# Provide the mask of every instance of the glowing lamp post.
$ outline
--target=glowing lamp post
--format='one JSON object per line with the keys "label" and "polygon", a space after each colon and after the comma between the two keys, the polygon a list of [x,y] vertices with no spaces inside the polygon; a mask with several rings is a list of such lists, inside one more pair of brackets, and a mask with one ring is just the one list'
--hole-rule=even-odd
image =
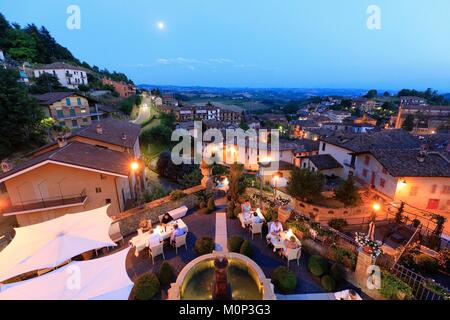
{"label": "glowing lamp post", "polygon": [[[140,163],[137,161],[139,160],[134,160],[130,163],[130,167],[131,171],[135,176],[137,181],[136,182],[137,186],[135,186],[136,200],[139,194],[140,195],[141,188],[140,183],[140,177],[139,173],[140,169]],[[131,185],[131,180],[130,183]]]}
{"label": "glowing lamp post", "polygon": [[260,209],[262,206],[263,188],[263,171],[264,167],[268,167],[270,165],[271,159],[270,157],[267,157],[262,160],[263,161],[258,162],[259,169],[260,183],[260,199],[259,203]]}

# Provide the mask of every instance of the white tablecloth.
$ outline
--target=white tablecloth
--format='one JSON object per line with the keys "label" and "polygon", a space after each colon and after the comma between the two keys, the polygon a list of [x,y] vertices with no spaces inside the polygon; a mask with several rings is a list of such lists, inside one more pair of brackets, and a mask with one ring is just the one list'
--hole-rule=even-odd
{"label": "white tablecloth", "polygon": [[289,240],[291,236],[294,236],[296,240],[296,241],[301,247],[301,243],[299,239],[293,234],[288,231],[282,231],[279,237],[270,235],[270,240],[272,244],[274,247],[274,251],[276,251],[278,249],[284,249],[285,247],[285,243],[284,245],[285,240]]}
{"label": "white tablecloth", "polygon": [[[168,223],[166,227],[159,225],[153,229],[153,233],[159,234],[162,240],[169,239],[174,229],[173,226],[178,223],[178,227],[182,229],[188,234],[188,228],[186,224],[180,219]],[[136,256],[139,256],[139,252],[145,249],[148,245],[150,237],[150,231],[145,233],[139,234],[131,239],[130,242],[131,245],[136,248],[135,253]]]}

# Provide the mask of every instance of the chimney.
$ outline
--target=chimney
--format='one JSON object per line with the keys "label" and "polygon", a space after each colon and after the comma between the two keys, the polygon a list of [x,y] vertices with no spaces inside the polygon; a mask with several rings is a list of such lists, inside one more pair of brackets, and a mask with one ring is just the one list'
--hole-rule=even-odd
{"label": "chimney", "polygon": [[13,169],[13,165],[11,161],[8,159],[4,159],[1,163],[1,168],[3,172],[7,172]]}
{"label": "chimney", "polygon": [[101,124],[97,124],[96,126],[96,130],[97,134],[101,135],[103,134],[103,130]]}
{"label": "chimney", "polygon": [[124,133],[122,133],[122,137],[121,135],[122,140],[126,140],[127,139],[127,135]]}

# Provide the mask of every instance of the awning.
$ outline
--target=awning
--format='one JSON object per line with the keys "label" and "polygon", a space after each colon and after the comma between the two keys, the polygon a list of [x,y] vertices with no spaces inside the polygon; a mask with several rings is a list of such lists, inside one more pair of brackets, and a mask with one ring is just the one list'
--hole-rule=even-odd
{"label": "awning", "polygon": [[107,214],[108,205],[104,207],[80,213],[68,214],[61,217],[37,224],[15,229],[16,234],[12,241],[4,250],[0,252],[0,282],[21,274],[28,272],[42,269],[55,267],[72,258],[80,254],[91,250],[108,246],[115,246],[109,235],[109,230],[112,220]]}
{"label": "awning", "polygon": [[3,286],[0,293],[0,300],[127,300],[134,285],[128,276],[126,269],[126,258],[129,251],[129,247],[119,252],[105,257],[92,260],[71,263],[45,275],[24,281]]}

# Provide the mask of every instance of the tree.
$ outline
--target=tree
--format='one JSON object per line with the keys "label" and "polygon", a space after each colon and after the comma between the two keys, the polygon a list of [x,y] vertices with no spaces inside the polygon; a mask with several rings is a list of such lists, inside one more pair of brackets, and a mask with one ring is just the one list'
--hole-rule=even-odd
{"label": "tree", "polygon": [[30,92],[36,94],[49,92],[62,91],[70,91],[70,90],[61,86],[58,79],[55,75],[47,73],[43,73],[43,74],[36,78],[33,85],[30,88]]}
{"label": "tree", "polygon": [[145,130],[141,133],[140,138],[141,142],[145,144],[150,144],[156,142],[158,142],[162,144],[166,144],[169,141],[171,141],[172,131],[170,128],[162,124],[159,125]]}
{"label": "tree", "polygon": [[15,151],[29,149],[31,145],[41,143],[45,135],[41,125],[41,120],[45,117],[36,100],[28,96],[28,92],[26,87],[18,82],[19,78],[19,73],[15,70],[0,68],[0,156],[4,157],[8,156]]}
{"label": "tree", "polygon": [[402,201],[395,215],[395,223],[397,224],[401,224],[403,220],[403,215],[405,203],[403,202]]}
{"label": "tree", "polygon": [[378,93],[377,90],[373,89],[372,89],[370,90],[369,90],[365,96],[365,97],[369,99],[373,99],[373,98],[377,97]]}
{"label": "tree", "polygon": [[304,169],[295,168],[291,173],[287,186],[287,190],[290,195],[294,197],[297,197],[303,200],[310,201],[316,196],[320,194],[325,181],[325,179],[321,174]]}
{"label": "tree", "polygon": [[390,97],[391,96],[389,92],[387,91],[385,91],[383,95],[385,97]]}
{"label": "tree", "polygon": [[[168,113],[160,113],[162,114],[158,117],[160,118],[161,124],[171,129],[174,128],[176,120],[176,115],[172,112]],[[170,141],[170,136],[169,139]]]}
{"label": "tree", "polygon": [[244,181],[245,179],[243,174],[243,170],[244,168],[242,164],[241,164],[236,163],[232,164],[230,168],[229,185],[229,191],[233,200],[237,201],[240,195],[245,189],[245,185]]}
{"label": "tree", "polygon": [[402,128],[407,131],[411,132],[414,128],[414,116],[412,115],[407,115],[403,123],[402,124]]}
{"label": "tree", "polygon": [[358,188],[355,186],[353,177],[349,175],[346,181],[339,186],[335,192],[335,198],[343,203],[348,206],[352,206],[356,204],[360,201],[360,196],[358,192]]}
{"label": "tree", "polygon": [[249,127],[247,123],[242,120],[240,123],[239,127],[245,131],[249,129]]}

